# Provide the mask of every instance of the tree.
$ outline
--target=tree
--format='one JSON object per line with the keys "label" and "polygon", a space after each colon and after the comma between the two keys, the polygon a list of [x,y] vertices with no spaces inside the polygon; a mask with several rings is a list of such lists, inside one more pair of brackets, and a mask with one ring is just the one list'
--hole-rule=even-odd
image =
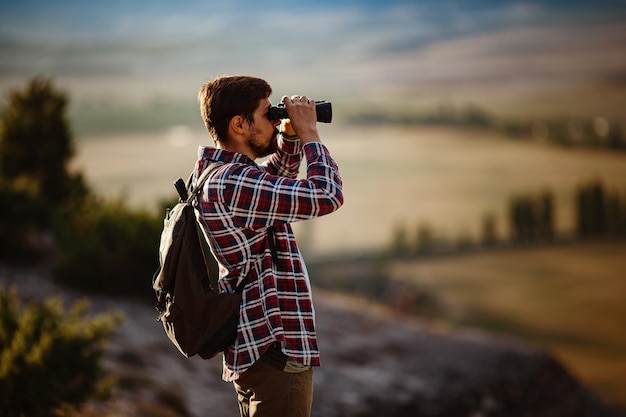
{"label": "tree", "polygon": [[31,186],[45,203],[55,206],[78,194],[84,193],[86,189],[80,176],[69,172],[67,166],[75,151],[70,128],[66,118],[68,100],[65,94],[56,89],[48,78],[36,77],[29,82],[24,91],[12,91],[8,97],[8,106],[1,115],[2,127],[0,138],[0,176],[9,181],[18,181]]}
{"label": "tree", "polygon": [[91,397],[105,391],[112,378],[106,376],[101,366],[101,359],[104,353],[104,344],[120,320],[121,316],[108,313],[91,318],[85,317],[87,305],[83,302],[76,303],[66,314],[59,300],[49,299],[42,303],[34,303],[22,307],[14,291],[6,292],[0,286],[0,415],[7,417],[38,416],[43,417],[53,417],[79,406]]}
{"label": "tree", "polygon": [[8,105],[0,114],[0,243],[0,248],[5,256],[21,255],[32,248],[42,231],[49,230],[53,214],[59,210],[77,206],[89,192],[81,175],[68,171],[68,164],[75,151],[70,128],[66,118],[68,100],[65,94],[56,89],[50,80],[42,77],[36,77],[29,82],[23,91],[15,90],[8,94]]}

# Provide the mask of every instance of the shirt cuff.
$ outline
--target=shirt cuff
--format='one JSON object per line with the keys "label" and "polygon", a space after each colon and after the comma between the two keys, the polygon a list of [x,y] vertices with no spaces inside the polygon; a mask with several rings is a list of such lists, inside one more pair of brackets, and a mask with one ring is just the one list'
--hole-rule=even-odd
{"label": "shirt cuff", "polygon": [[295,135],[286,135],[285,133],[281,132],[281,135],[284,140],[289,141],[295,141],[299,140],[299,136],[297,134]]}
{"label": "shirt cuff", "polygon": [[281,140],[279,146],[280,149],[284,152],[291,155],[295,155],[300,153],[301,151],[301,147],[299,139],[293,140],[284,139],[286,138],[281,134]]}

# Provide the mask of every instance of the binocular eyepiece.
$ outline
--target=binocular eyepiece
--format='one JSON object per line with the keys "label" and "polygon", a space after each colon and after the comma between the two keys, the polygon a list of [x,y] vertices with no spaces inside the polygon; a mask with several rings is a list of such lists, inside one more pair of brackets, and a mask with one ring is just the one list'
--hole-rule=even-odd
{"label": "binocular eyepiece", "polygon": [[[316,109],[317,121],[325,123],[331,123],[332,119],[332,109],[331,102],[321,101],[315,101]],[[281,103],[276,106],[271,106],[268,111],[267,117],[271,120],[287,119],[289,116],[285,107],[283,103]]]}

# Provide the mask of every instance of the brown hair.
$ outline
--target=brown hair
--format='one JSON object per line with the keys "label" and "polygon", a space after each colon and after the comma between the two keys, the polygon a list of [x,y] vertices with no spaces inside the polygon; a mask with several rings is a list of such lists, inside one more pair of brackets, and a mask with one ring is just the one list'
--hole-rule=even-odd
{"label": "brown hair", "polygon": [[228,124],[233,117],[239,115],[252,123],[254,112],[259,104],[259,100],[269,97],[272,92],[270,85],[263,79],[247,76],[222,76],[202,85],[198,95],[198,99],[200,103],[200,111],[206,127],[214,140],[223,142],[227,141]]}

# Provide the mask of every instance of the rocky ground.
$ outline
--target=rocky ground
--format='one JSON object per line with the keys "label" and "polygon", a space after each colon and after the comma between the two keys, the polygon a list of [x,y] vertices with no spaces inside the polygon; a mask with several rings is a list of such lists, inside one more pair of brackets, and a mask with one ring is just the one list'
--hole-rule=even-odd
{"label": "rocky ground", "polygon": [[[315,395],[313,416],[323,417],[346,416],[364,417],[373,416],[482,417],[495,416],[519,417],[566,416],[624,416],[615,410],[610,411],[588,390],[577,381],[549,354],[535,347],[476,331],[448,329],[399,315],[367,302],[315,289],[314,294],[323,367],[315,370]],[[221,359],[184,358],[167,339],[156,318],[156,312],[151,305],[129,300],[90,296],[94,312],[121,311],[126,318],[112,338],[105,364],[107,369],[119,375],[119,383],[109,403],[92,405],[89,412],[95,415],[120,416],[238,416],[235,397],[231,384],[221,382]],[[15,286],[24,301],[40,299],[45,296],[62,294],[68,302],[83,295],[57,287],[46,278],[46,272],[0,267],[0,286]]]}

